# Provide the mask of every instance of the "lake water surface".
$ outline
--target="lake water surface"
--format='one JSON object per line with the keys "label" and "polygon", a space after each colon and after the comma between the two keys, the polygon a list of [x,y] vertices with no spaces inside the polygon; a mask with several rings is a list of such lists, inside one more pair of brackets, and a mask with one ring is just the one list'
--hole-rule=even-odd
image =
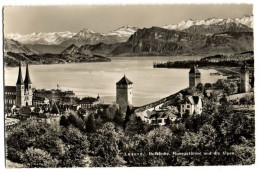
{"label": "lake water surface", "polygon": [[[153,68],[153,62],[163,62],[181,60],[197,60],[202,57],[180,56],[178,57],[111,57],[112,61],[111,62],[91,63],[58,64],[46,65],[30,65],[29,67],[31,80],[37,89],[45,88],[46,89],[52,89],[57,87],[58,83],[62,90],[73,90],[78,97],[93,96],[97,97],[98,93],[102,99],[104,99],[105,103],[110,103],[115,101],[116,89],[116,82],[120,80],[124,75],[134,83],[133,102],[135,106],[139,106],[158,100],[171,94],[173,94],[182,89],[188,87],[188,77],[189,69],[177,69]],[[5,85],[15,85],[16,83],[18,72],[18,67],[14,68],[5,68]],[[224,78],[223,76],[212,76],[209,74],[215,70],[204,70],[200,69],[202,83],[212,83],[217,81],[217,79]],[[25,66],[22,69],[24,79],[25,71]]]}

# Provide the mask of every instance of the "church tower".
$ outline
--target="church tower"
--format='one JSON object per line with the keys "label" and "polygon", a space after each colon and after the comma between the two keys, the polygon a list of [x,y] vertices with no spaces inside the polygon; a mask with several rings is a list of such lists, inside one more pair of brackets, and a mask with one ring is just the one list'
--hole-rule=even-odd
{"label": "church tower", "polygon": [[24,100],[24,85],[22,75],[21,66],[21,62],[19,65],[18,74],[18,78],[16,84],[16,105],[17,107],[21,107],[25,105]]}
{"label": "church tower", "polygon": [[201,74],[197,68],[198,67],[194,66],[190,69],[189,74],[189,87],[196,87],[200,82],[201,84]]}
{"label": "church tower", "polygon": [[241,67],[240,72],[240,92],[242,93],[246,93],[250,91],[249,76],[249,71],[247,66],[246,63]]}
{"label": "church tower", "polygon": [[24,83],[24,89],[25,87],[24,93],[24,97],[25,105],[27,106],[31,106],[32,104],[32,94],[33,96],[32,87],[32,83],[30,78],[29,71],[28,63],[27,62],[26,69],[26,73]]}
{"label": "church tower", "polygon": [[119,104],[119,108],[120,108],[122,113],[126,113],[126,110],[128,105],[132,105],[133,89],[133,82],[129,80],[125,75],[121,80],[116,83],[116,103]]}

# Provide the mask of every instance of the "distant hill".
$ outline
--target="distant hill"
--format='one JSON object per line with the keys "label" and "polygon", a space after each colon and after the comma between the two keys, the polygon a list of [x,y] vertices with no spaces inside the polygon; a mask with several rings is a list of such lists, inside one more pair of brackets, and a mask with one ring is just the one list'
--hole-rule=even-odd
{"label": "distant hill", "polygon": [[253,29],[246,26],[242,24],[234,22],[228,22],[230,23],[223,22],[225,23],[220,22],[219,24],[209,25],[194,25],[188,28],[183,30],[185,32],[200,34],[213,34],[227,32],[252,32],[253,30]]}
{"label": "distant hill", "polygon": [[19,65],[19,62],[27,62],[31,64],[49,64],[68,63],[74,63],[93,62],[110,62],[111,60],[109,58],[97,55],[91,55],[91,56],[80,54],[72,54],[74,55],[68,54],[37,54],[29,55],[22,53],[16,53],[8,52],[4,54],[4,65],[14,67]]}
{"label": "distant hill", "polygon": [[204,35],[172,30],[154,27],[147,29],[139,29],[135,34],[131,36],[127,42],[121,44],[113,50],[112,49],[111,55],[169,55],[193,55],[206,54],[225,53],[237,53],[245,51],[253,50],[253,32],[230,32],[215,34],[208,36]]}
{"label": "distant hill", "polygon": [[18,42],[13,40],[5,39],[4,40],[4,51],[7,52],[22,53],[28,54],[29,55],[34,54],[38,54],[38,52],[33,50],[29,48],[25,45],[21,44]]}

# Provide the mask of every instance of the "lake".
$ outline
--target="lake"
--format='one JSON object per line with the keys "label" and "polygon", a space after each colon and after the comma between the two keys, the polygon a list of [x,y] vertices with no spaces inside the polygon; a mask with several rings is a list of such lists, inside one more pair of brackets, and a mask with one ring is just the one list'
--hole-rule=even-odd
{"label": "lake", "polygon": [[[95,97],[99,94],[102,99],[104,99],[105,103],[110,103],[116,100],[115,98],[116,94],[116,84],[124,75],[133,82],[133,100],[134,106],[139,106],[158,100],[171,94],[173,94],[182,89],[188,87],[188,83],[189,69],[177,69],[153,68],[153,62],[163,62],[181,60],[198,60],[202,57],[196,56],[177,56],[173,57],[111,57],[112,61],[111,62],[89,63],[59,64],[45,65],[30,65],[29,67],[31,80],[37,89],[43,89],[41,88],[50,89],[57,88],[58,83],[62,90],[72,90],[80,97],[93,96]],[[5,68],[5,85],[15,85],[16,83],[18,72],[18,67],[13,68]],[[200,69],[202,83],[212,83],[221,78],[226,78],[223,76],[211,76],[210,73],[216,71],[211,69],[209,70],[204,70]],[[22,67],[23,77],[24,79],[25,71],[25,66]]]}

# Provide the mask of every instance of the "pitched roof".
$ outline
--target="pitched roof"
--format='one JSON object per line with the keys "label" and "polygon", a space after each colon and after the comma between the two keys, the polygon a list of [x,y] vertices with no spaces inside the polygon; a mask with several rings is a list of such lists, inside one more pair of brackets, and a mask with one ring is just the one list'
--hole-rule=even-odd
{"label": "pitched roof", "polygon": [[194,103],[197,104],[198,104],[200,97],[198,96],[193,96]]}
{"label": "pitched roof", "polygon": [[78,102],[81,104],[91,104],[99,100],[93,97],[85,97],[83,98]]}
{"label": "pitched roof", "polygon": [[194,66],[190,69],[189,73],[200,73],[196,66]]}
{"label": "pitched roof", "polygon": [[23,80],[21,68],[21,62],[19,65],[18,76],[18,78],[16,84],[20,85],[23,84]]}
{"label": "pitched roof", "polygon": [[124,76],[121,80],[116,83],[117,85],[119,84],[122,85],[120,84],[125,85],[133,84],[132,80],[131,82],[124,74]]}
{"label": "pitched roof", "polygon": [[5,86],[4,91],[7,92],[16,92],[16,86]]}
{"label": "pitched roof", "polygon": [[31,82],[29,73],[28,62],[26,68],[26,73],[24,83],[27,84],[32,84],[32,82]]}
{"label": "pitched roof", "polygon": [[148,118],[150,119],[163,118],[165,119],[169,117],[170,119],[171,117],[175,117],[177,116],[172,113],[168,111],[153,111]]}
{"label": "pitched roof", "polygon": [[185,102],[193,105],[198,104],[198,103],[201,98],[200,96],[187,96],[185,100],[184,99]]}
{"label": "pitched roof", "polygon": [[37,100],[40,101],[44,101],[45,99],[45,97],[33,96],[33,101]]}

